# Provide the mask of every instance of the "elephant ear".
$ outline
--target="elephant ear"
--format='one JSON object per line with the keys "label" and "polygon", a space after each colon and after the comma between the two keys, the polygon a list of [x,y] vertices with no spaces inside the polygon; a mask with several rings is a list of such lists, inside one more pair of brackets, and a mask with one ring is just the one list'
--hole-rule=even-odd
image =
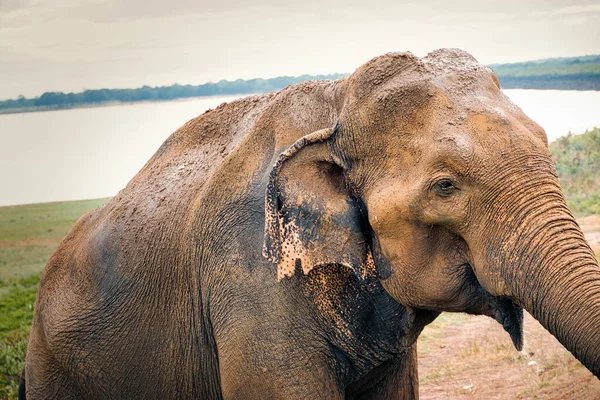
{"label": "elephant ear", "polygon": [[359,207],[350,194],[344,182],[343,170],[333,154],[328,140],[332,137],[334,130],[324,129],[313,133],[302,138],[280,155],[270,174],[266,195],[265,237],[263,255],[278,266],[278,280],[292,276],[296,270],[302,270],[305,275],[316,266],[335,264],[352,268],[362,279],[373,267],[365,223]]}

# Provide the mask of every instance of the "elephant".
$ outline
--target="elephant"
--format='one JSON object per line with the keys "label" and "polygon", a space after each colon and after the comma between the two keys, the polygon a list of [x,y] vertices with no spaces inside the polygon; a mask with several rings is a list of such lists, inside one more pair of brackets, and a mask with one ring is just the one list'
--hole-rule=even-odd
{"label": "elephant", "polygon": [[370,60],[345,79],[301,83],[273,93],[252,96],[226,103],[193,119],[174,132],[126,187],[103,206],[81,217],[49,260],[41,278],[21,389],[22,398],[146,399],[151,398],[250,399],[418,399],[417,337],[443,311],[486,315],[500,322],[518,350],[523,345],[523,309],[527,310],[594,374],[600,376],[600,268],[562,194],[544,131],[503,94],[497,76],[463,50],[442,48],[420,58],[409,53],[390,53]]}

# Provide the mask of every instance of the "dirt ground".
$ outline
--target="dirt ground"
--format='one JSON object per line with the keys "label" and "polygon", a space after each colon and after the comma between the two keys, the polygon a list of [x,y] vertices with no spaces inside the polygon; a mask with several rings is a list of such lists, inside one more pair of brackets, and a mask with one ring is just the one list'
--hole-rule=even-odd
{"label": "dirt ground", "polygon": [[585,235],[588,242],[594,251],[598,254],[600,251],[600,215],[594,215],[578,219],[578,223],[579,223]]}
{"label": "dirt ground", "polygon": [[[420,399],[507,399],[600,400],[600,381],[576,360],[566,349],[529,314],[525,315],[525,344],[523,352],[517,352],[507,334],[498,323],[487,317],[445,313],[425,329],[419,340]],[[600,254],[600,215],[594,215],[577,220],[595,254]]]}
{"label": "dirt ground", "polygon": [[425,329],[419,342],[420,399],[576,399],[587,400],[600,399],[600,381],[576,360],[566,349],[529,314],[525,316],[525,344],[523,352],[517,352],[507,334],[498,323],[487,317],[456,314],[444,314]]}

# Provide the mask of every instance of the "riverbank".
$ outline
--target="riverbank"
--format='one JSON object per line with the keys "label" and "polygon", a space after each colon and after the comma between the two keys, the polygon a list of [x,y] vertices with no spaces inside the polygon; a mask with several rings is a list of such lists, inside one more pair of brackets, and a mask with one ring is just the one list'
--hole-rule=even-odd
{"label": "riverbank", "polygon": [[[89,109],[109,107],[127,106],[143,104],[149,104],[172,103],[192,101],[200,99],[206,99],[219,98],[224,97],[219,95],[209,95],[205,96],[200,96],[181,98],[166,100],[149,100],[125,102],[117,101],[106,102],[94,104],[81,104],[73,105],[51,106],[35,106],[16,109],[0,109],[0,115],[6,115],[26,113],[48,112],[55,111],[65,111],[79,109]],[[246,94],[239,94],[240,97],[252,96],[259,93],[248,93]],[[229,96],[232,98],[236,98],[236,94]]]}
{"label": "riverbank", "polygon": [[0,109],[0,115],[9,114],[31,113],[35,112],[39,112],[56,111],[77,109],[84,108],[93,108],[115,106],[129,104],[135,104],[135,102],[128,103],[124,103],[116,101],[97,104],[92,104],[70,105],[39,106],[35,106],[18,108],[4,109]]}
{"label": "riverbank", "polygon": [[[112,101],[89,104],[75,104],[42,106],[36,106],[16,108],[0,108],[0,115],[4,115],[41,112],[96,108],[129,105],[159,103],[191,101],[201,99],[207,99],[215,97],[220,97],[220,95],[209,95],[205,96],[199,96],[171,99],[164,99],[142,100],[128,102],[116,101]],[[546,81],[538,88],[535,82],[524,84],[521,78],[511,79],[507,85],[503,85],[503,89],[543,90],[578,91],[600,91],[600,75],[598,81],[590,82],[584,82],[577,85],[569,85],[568,81],[561,81],[555,85],[550,84]],[[261,93],[256,92],[248,93],[230,94],[227,96],[237,96],[244,97]]]}

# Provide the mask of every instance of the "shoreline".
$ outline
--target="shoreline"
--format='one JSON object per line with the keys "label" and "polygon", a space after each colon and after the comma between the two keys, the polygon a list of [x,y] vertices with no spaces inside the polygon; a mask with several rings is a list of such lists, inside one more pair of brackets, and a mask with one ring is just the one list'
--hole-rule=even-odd
{"label": "shoreline", "polygon": [[[185,97],[172,99],[150,100],[141,100],[129,102],[113,101],[98,103],[90,103],[62,106],[41,106],[17,108],[0,109],[0,115],[22,114],[29,113],[57,111],[65,111],[77,109],[95,108],[130,105],[155,103],[176,102],[196,100],[205,98],[226,97],[237,98],[261,94],[266,92],[252,92],[250,93],[223,94],[204,96]],[[590,92],[598,92],[600,90],[588,89],[579,89],[575,88],[563,89],[545,88],[543,89],[531,88],[503,87],[502,90],[528,90],[543,91],[567,91]]]}
{"label": "shoreline", "polygon": [[114,101],[66,106],[42,106],[4,109],[0,109],[0,115],[22,114],[42,112],[61,111],[67,111],[77,109],[100,108],[106,107],[121,106],[144,104],[175,102],[183,102],[201,99],[220,98],[225,97],[234,99],[242,97],[257,95],[262,93],[246,93],[242,94],[229,94],[221,95],[199,96],[181,98],[165,100],[143,100],[128,102]]}

